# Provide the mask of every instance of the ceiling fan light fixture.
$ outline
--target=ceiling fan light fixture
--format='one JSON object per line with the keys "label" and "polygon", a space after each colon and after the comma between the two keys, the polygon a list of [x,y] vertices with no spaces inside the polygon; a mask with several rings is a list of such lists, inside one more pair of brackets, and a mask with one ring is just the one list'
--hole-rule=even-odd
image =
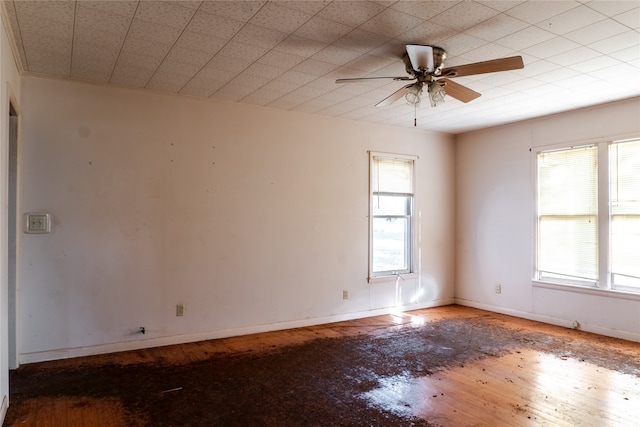
{"label": "ceiling fan light fixture", "polygon": [[421,98],[423,89],[422,84],[416,83],[409,88],[405,96],[407,103],[411,105],[419,105]]}
{"label": "ceiling fan light fixture", "polygon": [[430,103],[433,108],[440,104],[444,103],[446,94],[445,90],[443,86],[437,82],[433,82],[429,84],[428,91]]}

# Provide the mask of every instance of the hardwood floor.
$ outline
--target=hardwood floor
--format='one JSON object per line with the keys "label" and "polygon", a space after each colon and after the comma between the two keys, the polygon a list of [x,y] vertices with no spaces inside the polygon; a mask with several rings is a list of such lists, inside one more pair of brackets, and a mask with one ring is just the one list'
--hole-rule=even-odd
{"label": "hardwood floor", "polygon": [[[26,365],[11,374],[11,398],[5,426],[229,425],[228,419],[236,420],[235,425],[405,425],[418,424],[448,426],[640,426],[640,344],[562,328],[460,306],[448,306],[304,328],[134,351]],[[201,371],[207,362],[219,356],[232,365],[215,365],[227,369],[248,354],[258,370],[262,355],[290,354],[285,349],[301,349],[312,343],[335,342],[346,340],[348,354],[339,357],[356,359],[356,352],[364,352],[367,357],[380,349],[382,356],[374,360],[378,364],[402,364],[408,359],[407,367],[387,366],[383,373],[368,371],[354,381],[353,369],[339,387],[353,387],[346,395],[376,412],[356,412],[348,406],[339,422],[331,418],[339,406],[320,409],[309,407],[309,397],[345,403],[327,391],[321,395],[311,394],[300,405],[302,411],[317,411],[320,418],[292,416],[297,404],[291,397],[284,404],[292,405],[287,416],[277,412],[266,414],[235,412],[232,418],[209,418],[204,414],[190,422],[180,418],[161,418],[153,422],[153,415],[136,416],[127,401],[114,390],[86,389],[68,379],[79,372],[89,377],[115,367],[137,369],[159,366],[167,373],[167,366],[180,367],[197,366]],[[186,385],[160,389],[154,396],[158,404],[149,411],[171,411],[171,400],[188,392]],[[295,366],[308,363],[310,357],[326,358],[318,369],[338,371],[344,367],[314,347],[295,361]],[[268,381],[260,387],[276,387],[273,395],[268,388],[260,390],[259,399],[274,399],[274,405],[283,405],[276,397],[279,371],[271,366]],[[54,382],[62,378],[59,392],[53,387],[43,392],[44,381]],[[466,345],[475,352],[472,356],[460,354],[457,349]],[[394,344],[400,346],[402,358],[393,359]],[[242,388],[237,396],[242,399],[250,389]],[[189,400],[181,400],[179,406],[194,404]],[[339,347],[331,347],[329,354],[334,355]],[[70,384],[80,388],[72,393]],[[305,380],[310,388],[314,380]]]}

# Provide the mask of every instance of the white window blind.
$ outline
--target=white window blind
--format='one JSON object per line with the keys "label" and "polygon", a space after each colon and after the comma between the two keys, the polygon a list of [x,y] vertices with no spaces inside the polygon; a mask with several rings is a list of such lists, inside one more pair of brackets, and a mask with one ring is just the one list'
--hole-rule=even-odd
{"label": "white window blind", "polygon": [[598,277],[598,174],[597,168],[598,153],[596,146],[541,153],[537,157],[538,171],[538,240],[537,267],[539,278],[554,281],[596,284]]}
{"label": "white window blind", "polygon": [[373,171],[372,184],[374,193],[391,193],[408,194],[412,193],[413,180],[412,177],[412,168],[413,160],[408,160],[391,158],[373,157]]}
{"label": "white window blind", "polygon": [[611,281],[614,288],[633,288],[640,289],[640,140],[635,140],[611,144],[609,150],[610,194],[611,227],[610,232]]}

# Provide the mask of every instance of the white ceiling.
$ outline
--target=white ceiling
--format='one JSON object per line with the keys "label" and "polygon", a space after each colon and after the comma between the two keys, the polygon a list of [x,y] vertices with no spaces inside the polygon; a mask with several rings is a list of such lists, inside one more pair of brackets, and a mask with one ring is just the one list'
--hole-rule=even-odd
{"label": "white ceiling", "polygon": [[401,58],[406,44],[428,44],[444,48],[448,54],[445,67],[517,55],[524,57],[525,69],[459,78],[455,80],[483,94],[467,105],[447,96],[445,104],[432,108],[426,100],[415,111],[419,128],[450,133],[458,133],[640,95],[640,0],[629,1],[197,1],[31,1],[3,1],[3,17],[15,42],[15,55],[24,73],[44,74],[238,102],[288,110],[409,127],[414,125],[414,108],[401,100],[388,108],[373,105],[407,83],[388,80],[351,84],[336,84],[335,79],[366,76],[406,76]]}

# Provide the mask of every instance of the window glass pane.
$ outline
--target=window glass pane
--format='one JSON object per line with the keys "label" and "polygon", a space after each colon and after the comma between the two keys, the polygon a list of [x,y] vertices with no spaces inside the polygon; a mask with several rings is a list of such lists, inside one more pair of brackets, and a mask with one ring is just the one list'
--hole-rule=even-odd
{"label": "window glass pane", "polygon": [[410,206],[411,198],[406,196],[384,196],[374,195],[372,200],[373,214],[376,215],[410,215]]}
{"label": "window glass pane", "polygon": [[409,225],[409,218],[373,218],[373,252],[372,256],[373,272],[408,272],[409,268],[408,257]]}
{"label": "window glass pane", "polygon": [[610,171],[611,225],[610,234],[611,270],[613,287],[630,287],[640,289],[640,140],[611,144],[609,153]]}
{"label": "window glass pane", "polygon": [[597,263],[597,226],[596,217],[554,216],[550,217],[541,217],[538,230],[539,239],[538,258],[538,268],[543,276],[552,273],[556,276],[572,277],[578,280],[596,281],[598,276]]}
{"label": "window glass pane", "polygon": [[373,161],[372,180],[372,184],[373,192],[402,193],[412,193],[412,169],[413,161],[409,160],[386,158],[374,157]]}
{"label": "window glass pane", "polygon": [[538,154],[538,249],[537,268],[540,277],[568,278],[565,281],[584,281],[597,282],[598,270],[597,211],[598,207],[597,190],[597,146],[543,153]]}

